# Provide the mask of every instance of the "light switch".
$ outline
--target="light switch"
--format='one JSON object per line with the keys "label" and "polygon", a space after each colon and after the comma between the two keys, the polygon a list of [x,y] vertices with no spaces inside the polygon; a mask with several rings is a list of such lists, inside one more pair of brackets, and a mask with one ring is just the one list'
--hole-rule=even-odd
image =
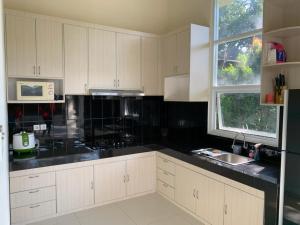
{"label": "light switch", "polygon": [[40,130],[43,130],[41,131],[47,130],[47,125],[45,124],[41,124],[40,126]]}
{"label": "light switch", "polygon": [[39,131],[40,129],[40,125],[33,125],[33,130],[35,131]]}

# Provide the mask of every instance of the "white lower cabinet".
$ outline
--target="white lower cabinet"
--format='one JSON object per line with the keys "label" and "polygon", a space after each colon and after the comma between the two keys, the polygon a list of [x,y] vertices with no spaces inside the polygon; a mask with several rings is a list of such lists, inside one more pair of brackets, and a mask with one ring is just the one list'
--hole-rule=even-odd
{"label": "white lower cabinet", "polygon": [[125,174],[126,168],[126,161],[116,161],[118,162],[105,163],[94,166],[95,191],[95,203],[98,204],[114,201],[119,199],[123,199],[126,195],[126,182],[125,184],[126,178]]}
{"label": "white lower cabinet", "polygon": [[128,179],[127,186],[127,196],[131,196],[148,192],[155,190],[155,180],[156,176],[155,171],[155,157],[153,156],[148,156],[150,157],[145,157],[127,160],[127,181]]}
{"label": "white lower cabinet", "polygon": [[63,213],[76,210],[90,206],[94,204],[94,189],[93,170],[93,166],[70,169],[59,171],[56,172],[57,198],[57,209],[58,213]]}
{"label": "white lower cabinet", "polygon": [[233,187],[225,186],[225,202],[224,215],[225,213],[224,220],[224,225],[264,225],[264,200],[245,192]]}

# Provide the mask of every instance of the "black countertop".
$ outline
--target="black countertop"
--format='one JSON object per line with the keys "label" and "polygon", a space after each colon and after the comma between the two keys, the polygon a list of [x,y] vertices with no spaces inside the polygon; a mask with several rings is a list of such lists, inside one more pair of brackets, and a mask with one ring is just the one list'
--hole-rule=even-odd
{"label": "black countertop", "polygon": [[180,151],[155,145],[147,145],[145,146],[138,146],[119,149],[111,149],[104,151],[99,150],[93,151],[90,148],[87,153],[60,155],[52,157],[30,159],[10,162],[10,171],[14,171],[30,169],[79,162],[102,159],[146,152],[157,151],[191,164],[223,176],[236,181],[263,191],[265,192],[265,225],[277,225],[278,205],[279,179],[280,169],[277,167],[269,164],[258,162],[253,162],[246,164],[234,166],[217,161],[204,156],[201,156],[193,154],[189,151]]}

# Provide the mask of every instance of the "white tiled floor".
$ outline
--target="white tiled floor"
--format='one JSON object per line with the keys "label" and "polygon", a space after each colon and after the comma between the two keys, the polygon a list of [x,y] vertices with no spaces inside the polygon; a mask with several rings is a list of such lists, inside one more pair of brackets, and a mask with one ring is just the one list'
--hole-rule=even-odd
{"label": "white tiled floor", "polygon": [[153,194],[124,201],[75,213],[44,221],[32,224],[30,225],[203,225],[203,224],[159,195],[157,194]]}

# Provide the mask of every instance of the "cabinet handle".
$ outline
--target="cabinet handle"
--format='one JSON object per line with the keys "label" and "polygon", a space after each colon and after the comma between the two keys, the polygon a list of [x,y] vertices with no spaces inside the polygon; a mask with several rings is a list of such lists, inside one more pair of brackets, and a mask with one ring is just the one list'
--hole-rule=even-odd
{"label": "cabinet handle", "polygon": [[168,188],[168,185],[165,183],[163,183],[163,186],[166,188]]}
{"label": "cabinet handle", "polygon": [[40,176],[38,175],[34,176],[30,176],[27,178],[31,179],[38,178]]}
{"label": "cabinet handle", "polygon": [[116,80],[114,78],[114,87],[116,87]]}
{"label": "cabinet handle", "polygon": [[126,183],[126,175],[124,175],[123,178],[123,182]]}
{"label": "cabinet handle", "polygon": [[226,216],[228,212],[228,207],[226,203],[224,206],[224,212]]}
{"label": "cabinet handle", "polygon": [[36,75],[36,66],[34,64],[33,69],[34,75]]}
{"label": "cabinet handle", "polygon": [[165,163],[167,163],[169,162],[165,159],[163,159],[164,164]]}
{"label": "cabinet handle", "polygon": [[195,192],[195,188],[193,191],[193,197],[196,198]]}
{"label": "cabinet handle", "polygon": [[168,176],[169,175],[165,170],[163,173]]}
{"label": "cabinet handle", "polygon": [[118,83],[117,86],[120,87],[120,81],[118,79]]}
{"label": "cabinet handle", "polygon": [[38,73],[40,76],[41,73],[40,66],[38,66]]}
{"label": "cabinet handle", "polygon": [[31,209],[35,208],[40,207],[40,205],[36,205],[34,206],[30,206]]}
{"label": "cabinet handle", "polygon": [[91,181],[91,188],[93,191],[94,187],[94,181]]}
{"label": "cabinet handle", "polygon": [[196,197],[199,201],[199,191],[197,189],[196,193]]}
{"label": "cabinet handle", "polygon": [[30,191],[29,194],[32,194],[40,192],[38,191],[40,190],[36,190],[34,191]]}

